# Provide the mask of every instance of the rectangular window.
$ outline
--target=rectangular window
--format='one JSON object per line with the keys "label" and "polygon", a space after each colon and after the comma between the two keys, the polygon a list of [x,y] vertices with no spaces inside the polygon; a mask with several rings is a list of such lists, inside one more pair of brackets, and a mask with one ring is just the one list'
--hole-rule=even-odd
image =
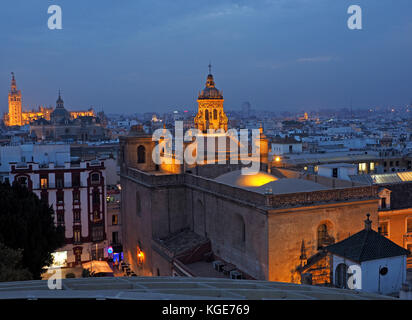
{"label": "rectangular window", "polygon": [[56,194],[56,198],[57,202],[63,202],[64,200],[64,193],[62,192],[57,192]]}
{"label": "rectangular window", "polygon": [[64,174],[56,174],[56,188],[60,189],[64,187]]}
{"label": "rectangular window", "polygon": [[364,173],[367,172],[367,163],[359,163],[359,171],[360,173]]}
{"label": "rectangular window", "polygon": [[64,212],[60,211],[58,211],[57,214],[57,224],[60,225],[64,225]]}
{"label": "rectangular window", "polygon": [[92,229],[92,241],[102,241],[104,236],[103,230],[103,226],[94,226]]}
{"label": "rectangular window", "polygon": [[407,218],[407,233],[412,233],[412,216],[411,218]]}
{"label": "rectangular window", "polygon": [[92,184],[98,184],[100,181],[100,174],[96,173],[93,173],[91,176],[91,180]]}
{"label": "rectangular window", "polygon": [[92,196],[93,204],[96,205],[100,205],[100,193],[98,191],[94,191],[96,192],[93,192],[93,198]]}
{"label": "rectangular window", "polygon": [[338,168],[333,168],[332,176],[333,178],[337,178],[338,176]]}
{"label": "rectangular window", "polygon": [[112,225],[117,225],[118,223],[118,215],[117,214],[113,214],[112,217]]}
{"label": "rectangular window", "polygon": [[81,241],[81,234],[80,229],[76,229],[78,228],[74,229],[74,237],[73,239],[74,243],[80,243]]}
{"label": "rectangular window", "polygon": [[80,200],[80,191],[73,191],[73,202],[79,202]]}
{"label": "rectangular window", "polygon": [[72,173],[72,187],[80,187],[80,173]]}
{"label": "rectangular window", "polygon": [[81,221],[81,211],[78,209],[74,209],[73,212],[74,218],[74,222],[76,223],[80,223]]}
{"label": "rectangular window", "polygon": [[386,204],[386,198],[382,198],[381,201],[381,209],[386,209],[387,205]]}
{"label": "rectangular window", "polygon": [[100,212],[98,210],[94,210],[93,215],[93,221],[96,222],[100,221]]}
{"label": "rectangular window", "polygon": [[385,221],[380,223],[380,229],[381,235],[388,237],[389,233],[388,229],[389,227],[389,222],[387,221]]}
{"label": "rectangular window", "polygon": [[40,174],[40,185],[41,189],[47,189],[48,187],[48,178],[46,173],[46,175],[42,174],[41,176]]}

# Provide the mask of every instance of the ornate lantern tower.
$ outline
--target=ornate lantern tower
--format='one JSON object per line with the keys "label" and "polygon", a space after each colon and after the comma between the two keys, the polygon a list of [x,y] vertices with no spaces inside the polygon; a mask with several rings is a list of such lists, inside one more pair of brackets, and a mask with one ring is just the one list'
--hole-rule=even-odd
{"label": "ornate lantern tower", "polygon": [[223,109],[223,105],[224,99],[221,91],[216,88],[213,76],[211,73],[211,66],[209,63],[209,74],[206,82],[206,86],[200,93],[197,100],[198,104],[198,112],[195,118],[195,124],[196,128],[205,133],[208,129],[212,129],[216,130],[221,129],[227,132],[227,126],[228,120],[226,115]]}

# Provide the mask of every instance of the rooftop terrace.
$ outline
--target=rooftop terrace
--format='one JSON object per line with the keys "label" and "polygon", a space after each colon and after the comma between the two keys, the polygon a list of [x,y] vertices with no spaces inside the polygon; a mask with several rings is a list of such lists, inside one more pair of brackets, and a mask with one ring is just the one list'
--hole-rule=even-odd
{"label": "rooftop terrace", "polygon": [[50,290],[45,280],[10,282],[0,283],[0,300],[5,299],[39,300],[44,299],[96,299],[103,300],[107,299],[130,300],[208,300],[223,299],[246,300],[288,299],[309,300],[354,300],[377,299],[395,299],[390,297],[380,295],[365,293],[349,290],[283,283],[263,281],[255,281],[205,278],[171,277],[107,277],[99,278],[62,279],[62,290]]}

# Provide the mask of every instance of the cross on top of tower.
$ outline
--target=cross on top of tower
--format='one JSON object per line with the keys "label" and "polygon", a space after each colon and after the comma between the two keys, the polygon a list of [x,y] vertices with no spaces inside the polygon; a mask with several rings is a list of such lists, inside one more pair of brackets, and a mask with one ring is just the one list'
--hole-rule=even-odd
{"label": "cross on top of tower", "polygon": [[212,66],[210,61],[208,66],[209,70],[209,74],[211,74],[211,70]]}

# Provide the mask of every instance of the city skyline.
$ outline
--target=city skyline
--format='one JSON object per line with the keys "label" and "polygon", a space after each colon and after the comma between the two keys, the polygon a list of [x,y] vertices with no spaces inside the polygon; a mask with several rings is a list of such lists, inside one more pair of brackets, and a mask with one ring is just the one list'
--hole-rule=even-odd
{"label": "city skyline", "polygon": [[[7,92],[10,86],[10,72],[14,72],[23,97],[23,108],[54,105],[59,87],[67,105],[74,108],[94,107],[109,113],[140,113],[152,111],[165,112],[174,109],[195,109],[197,95],[208,72],[207,65],[211,61],[217,88],[224,90],[226,109],[238,110],[244,101],[249,101],[254,109],[276,111],[298,111],[304,108],[336,108],[386,106],[403,106],[410,103],[412,97],[409,75],[412,46],[407,36],[412,26],[407,13],[410,8],[408,1],[399,1],[394,5],[388,1],[374,2],[368,0],[358,1],[363,11],[363,30],[349,30],[346,25],[349,1],[330,4],[325,1],[253,1],[210,1],[206,4],[158,1],[144,4],[127,1],[115,8],[107,1],[101,1],[98,8],[92,4],[72,4],[66,1],[59,1],[63,14],[63,30],[51,30],[47,28],[47,4],[31,3],[16,1],[0,13],[2,30],[13,30],[13,33],[0,31],[0,39],[7,44],[0,54],[0,85],[3,93],[0,99],[0,112],[7,112]],[[11,13],[17,11],[22,19],[16,19]]]}

